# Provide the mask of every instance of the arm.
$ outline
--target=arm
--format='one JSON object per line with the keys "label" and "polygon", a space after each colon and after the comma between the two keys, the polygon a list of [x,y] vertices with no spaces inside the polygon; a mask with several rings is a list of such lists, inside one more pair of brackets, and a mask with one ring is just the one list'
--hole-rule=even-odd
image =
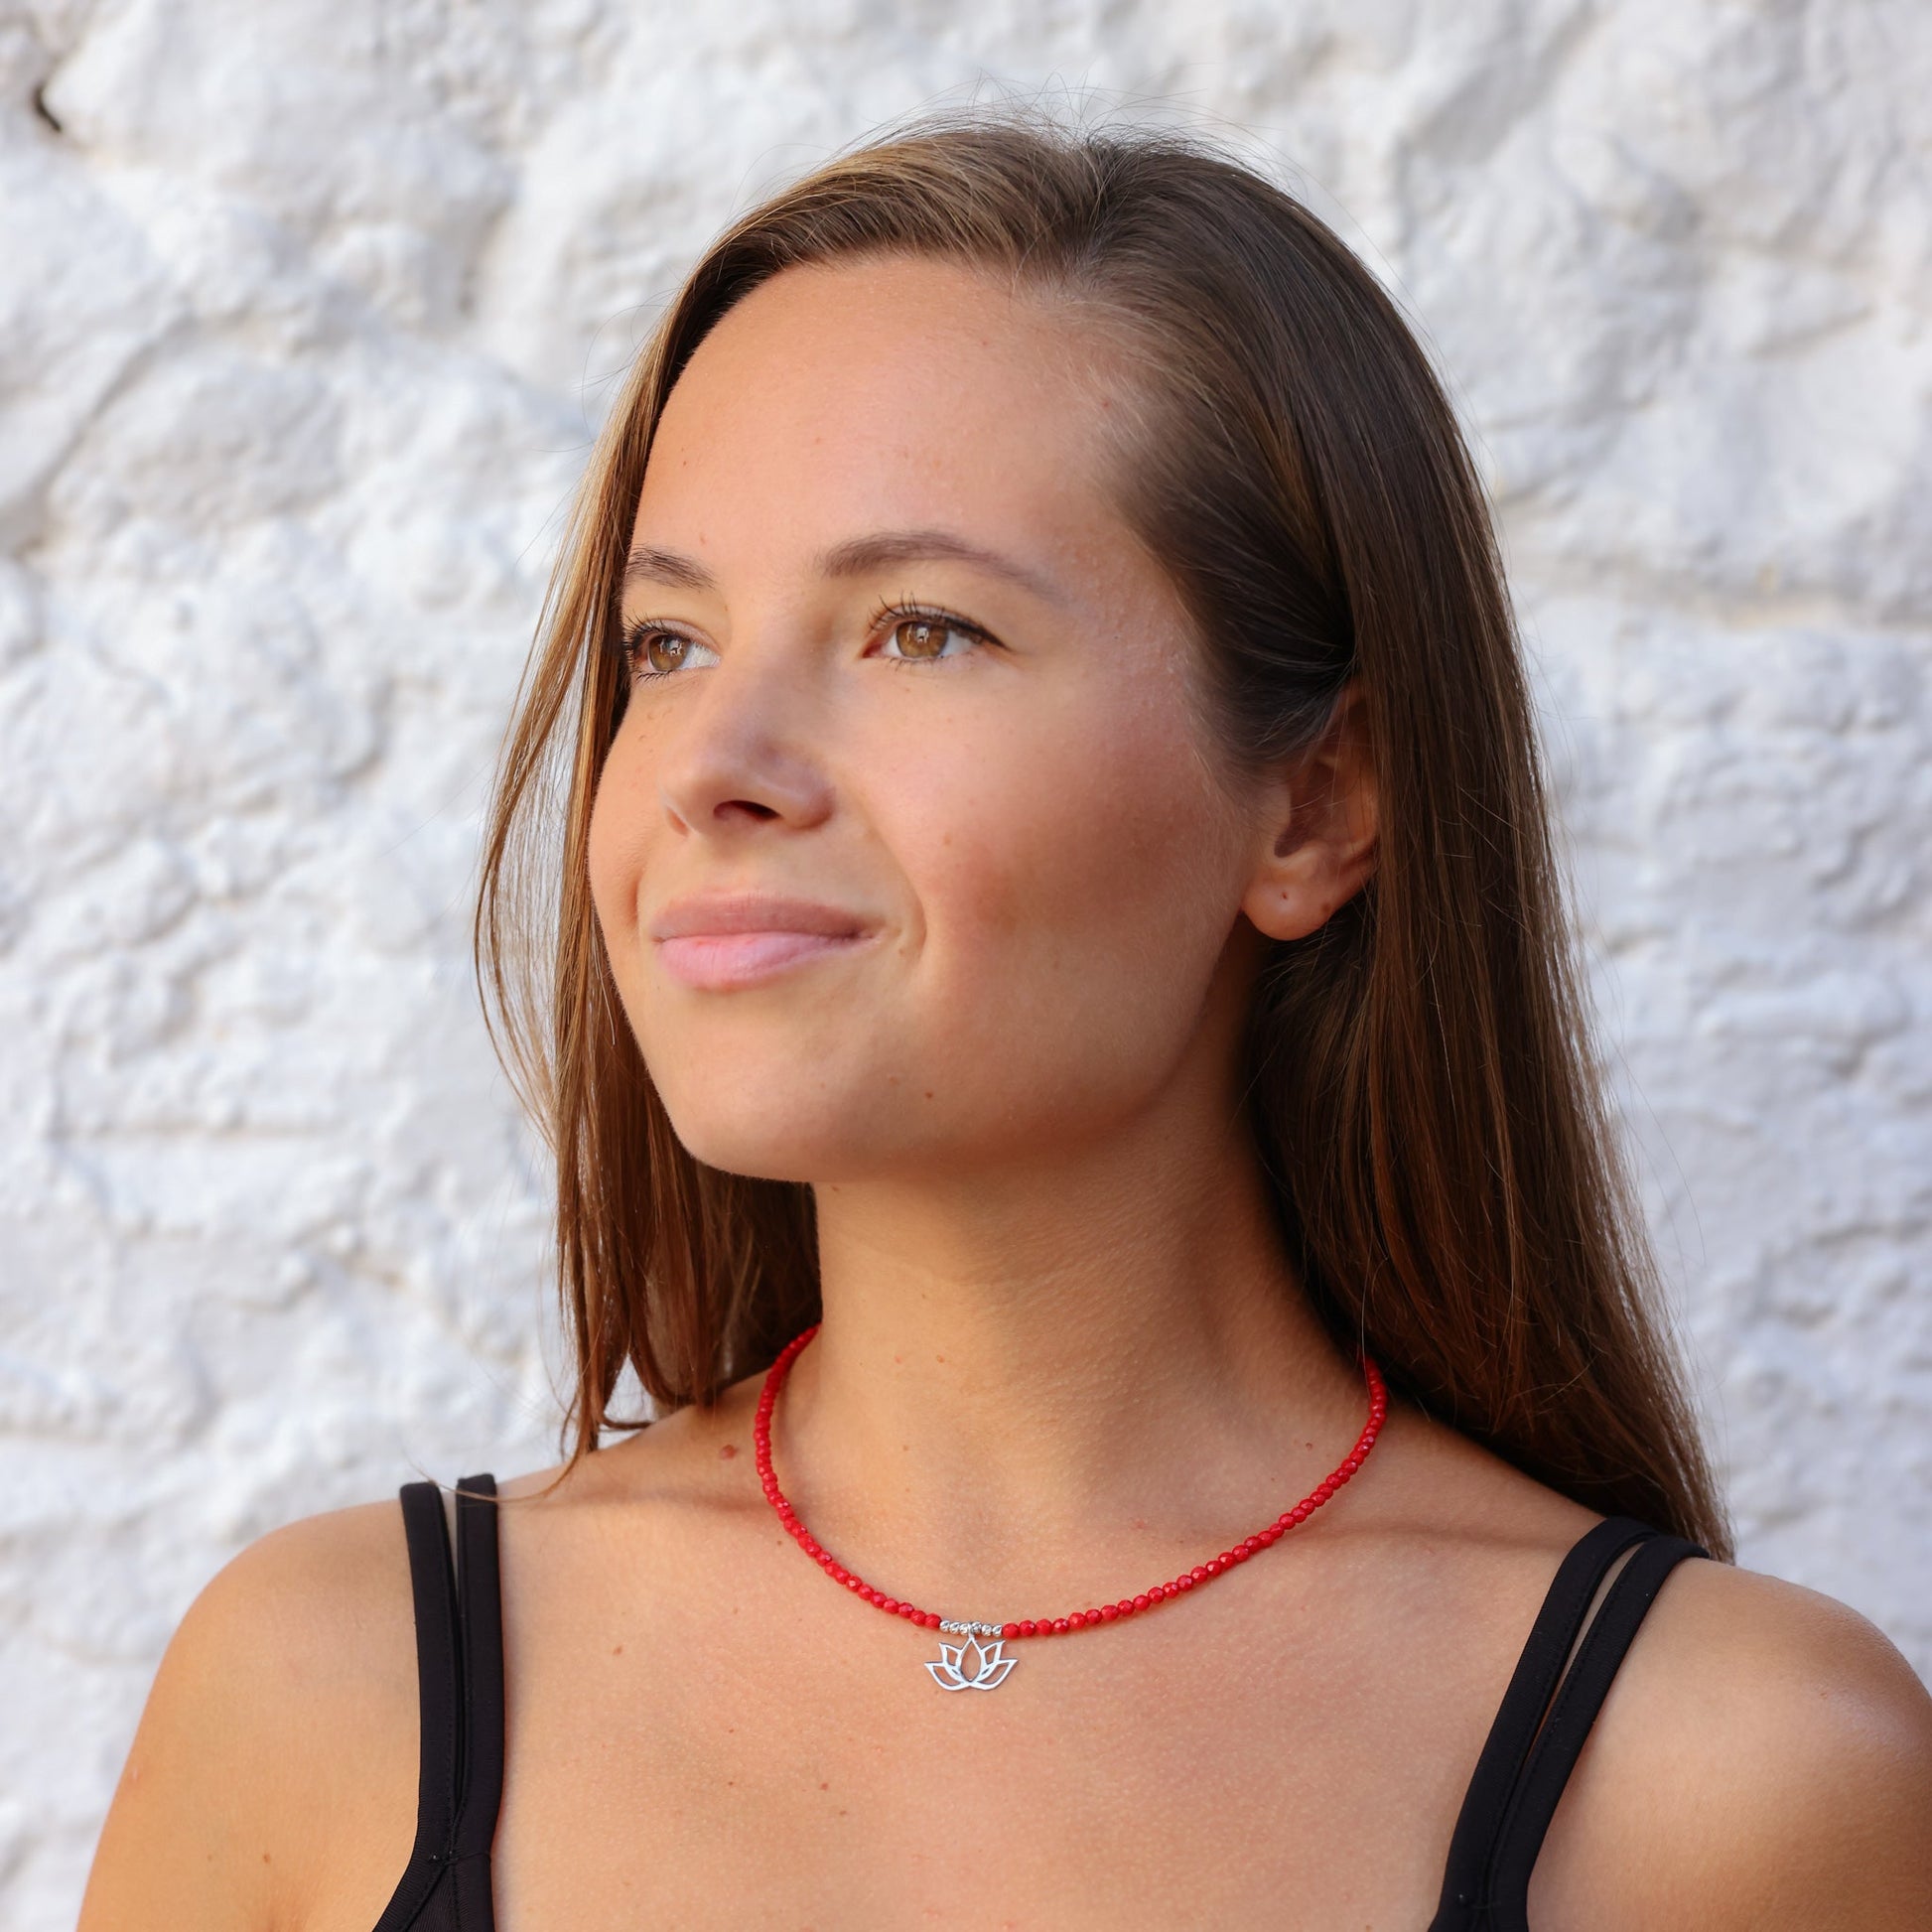
{"label": "arm", "polygon": [[80,1932],[129,1932],[193,1926],[200,1932],[260,1932],[335,1921],[373,1924],[407,1860],[414,1827],[417,1729],[413,1616],[399,1510],[387,1503],[312,1519],[262,1539],[223,1570],[194,1603],[164,1657],[106,1820],[81,1911]]}

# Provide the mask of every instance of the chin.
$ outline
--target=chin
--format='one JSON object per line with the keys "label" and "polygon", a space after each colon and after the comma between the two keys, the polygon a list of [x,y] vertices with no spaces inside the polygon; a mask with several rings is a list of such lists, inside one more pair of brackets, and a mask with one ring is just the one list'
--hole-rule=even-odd
{"label": "chin", "polygon": [[909,1126],[901,1132],[892,1110],[829,1087],[821,1076],[796,1085],[768,1077],[744,1084],[698,1083],[690,1093],[669,1085],[659,1088],[679,1143],[696,1160],[709,1167],[749,1177],[806,1183],[868,1177],[904,1161],[911,1149]]}

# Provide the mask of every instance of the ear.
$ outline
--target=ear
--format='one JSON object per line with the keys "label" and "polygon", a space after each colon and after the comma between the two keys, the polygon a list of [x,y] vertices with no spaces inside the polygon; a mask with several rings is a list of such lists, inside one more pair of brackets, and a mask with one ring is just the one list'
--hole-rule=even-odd
{"label": "ear", "polygon": [[1256,866],[1240,908],[1257,930],[1274,939],[1296,939],[1315,931],[1365,885],[1375,869],[1379,820],[1376,777],[1361,689],[1353,680],[1344,689],[1320,738],[1294,761],[1267,775],[1258,809]]}

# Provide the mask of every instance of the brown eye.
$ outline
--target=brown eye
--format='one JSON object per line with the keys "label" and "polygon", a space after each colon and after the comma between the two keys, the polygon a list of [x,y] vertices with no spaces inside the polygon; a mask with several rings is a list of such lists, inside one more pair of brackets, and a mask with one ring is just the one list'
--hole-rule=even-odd
{"label": "brown eye", "polygon": [[896,621],[889,635],[890,654],[901,661],[929,661],[960,654],[978,640],[975,634],[957,623],[936,618],[910,617]]}
{"label": "brown eye", "polygon": [[630,633],[623,646],[623,654],[632,678],[644,679],[665,676],[672,672],[716,662],[716,653],[710,647],[678,634],[660,629],[641,627]]}

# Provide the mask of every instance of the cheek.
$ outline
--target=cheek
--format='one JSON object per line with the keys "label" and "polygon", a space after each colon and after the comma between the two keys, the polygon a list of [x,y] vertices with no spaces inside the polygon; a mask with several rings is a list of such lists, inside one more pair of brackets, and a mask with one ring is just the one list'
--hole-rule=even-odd
{"label": "cheek", "polygon": [[1136,1082],[1182,1051],[1232,924],[1240,894],[1228,814],[1177,720],[1132,713],[1099,722],[1089,712],[1077,730],[1053,734],[1016,757],[1013,745],[988,749],[924,842],[921,886],[935,985],[955,1017],[972,1016],[952,1033],[961,1066],[1034,1080],[1050,1061],[1071,1090],[1087,1076]]}

